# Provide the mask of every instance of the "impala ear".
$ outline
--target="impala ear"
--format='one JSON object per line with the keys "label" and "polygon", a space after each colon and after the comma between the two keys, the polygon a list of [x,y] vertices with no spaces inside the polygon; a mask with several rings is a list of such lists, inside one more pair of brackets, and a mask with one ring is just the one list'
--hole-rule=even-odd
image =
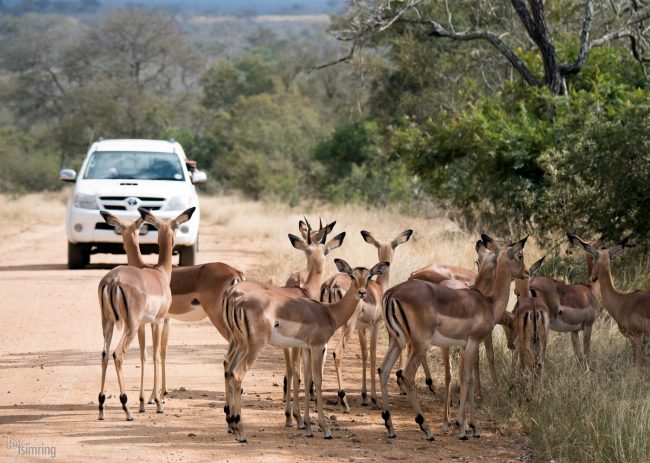
{"label": "impala ear", "polygon": [[138,217],[134,222],[134,226],[138,231],[144,222],[143,218],[142,217]]}
{"label": "impala ear", "polygon": [[335,264],[339,272],[344,273],[350,275],[352,275],[352,270],[348,263],[346,261],[336,258],[338,259],[334,259]]}
{"label": "impala ear", "polygon": [[391,242],[391,247],[394,249],[399,245],[404,243],[408,241],[413,233],[413,230],[409,229],[407,229],[401,233],[394,239]]}
{"label": "impala ear", "polygon": [[370,271],[369,270],[370,275],[381,275],[385,273],[388,269],[391,263],[387,262],[382,262],[375,264]]}
{"label": "impala ear", "polygon": [[498,247],[494,239],[489,236],[489,235],[482,233],[481,236],[483,243],[488,250],[493,251],[499,250],[498,249]]}
{"label": "impala ear", "polygon": [[527,236],[522,239],[516,242],[509,244],[508,247],[513,251],[518,251],[523,250],[524,247],[527,240],[529,236]]}
{"label": "impala ear", "polygon": [[529,269],[529,275],[531,280],[540,268],[545,258],[545,256],[543,256],[543,257],[533,264]]}
{"label": "impala ear", "polygon": [[591,246],[585,242],[578,236],[572,233],[567,233],[566,235],[571,244],[576,245],[582,248],[584,252],[589,253],[592,257],[597,258],[598,256],[598,251]]}
{"label": "impala ear", "polygon": [[614,246],[610,248],[609,248],[608,252],[610,260],[619,255],[623,252],[624,248],[628,247],[633,247],[636,245],[628,244],[627,244],[630,238],[631,237],[626,237],[620,242]]}
{"label": "impala ear", "polygon": [[172,219],[171,226],[172,230],[176,230],[182,224],[190,220],[192,216],[196,209],[196,207],[191,207],[186,210],[180,214],[173,220]]}
{"label": "impala ear", "polygon": [[327,255],[332,251],[337,248],[341,246],[343,242],[347,232],[343,232],[331,239],[325,246],[324,254]]}
{"label": "impala ear", "polygon": [[304,240],[292,234],[289,234],[288,236],[291,243],[294,248],[304,251],[308,246]]}
{"label": "impala ear", "polygon": [[[106,211],[100,211],[101,216],[102,216],[106,223],[114,227],[115,231],[119,234],[121,234],[125,231],[127,227],[119,219]],[[143,219],[138,219],[141,220]]]}
{"label": "impala ear", "polygon": [[306,223],[302,220],[300,220],[299,223],[299,230],[301,235],[304,240],[307,240],[308,227]]}
{"label": "impala ear", "polygon": [[477,240],[475,247],[475,250],[478,255],[484,254],[484,253],[488,251],[488,250],[483,240]]}
{"label": "impala ear", "polygon": [[141,206],[138,210],[144,222],[149,223],[157,227],[158,227],[159,223],[160,223],[158,219],[148,210],[142,207]]}
{"label": "impala ear", "polygon": [[605,244],[606,236],[605,234],[602,234],[599,238],[592,243],[592,247],[596,248],[597,249],[604,249],[606,248]]}
{"label": "impala ear", "polygon": [[375,238],[372,233],[365,230],[363,230],[359,233],[361,233],[363,239],[368,243],[378,248],[381,246],[380,244]]}
{"label": "impala ear", "polygon": [[332,232],[333,229],[336,223],[336,221],[334,221],[326,226],[325,228],[321,227],[317,233],[313,236],[312,241],[315,242],[319,243],[324,244],[326,243],[327,235]]}

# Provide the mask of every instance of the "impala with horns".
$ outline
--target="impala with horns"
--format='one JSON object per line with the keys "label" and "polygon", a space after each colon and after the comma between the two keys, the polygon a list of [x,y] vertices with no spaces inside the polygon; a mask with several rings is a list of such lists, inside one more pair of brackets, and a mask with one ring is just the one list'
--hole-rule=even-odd
{"label": "impala with horns", "polygon": [[[215,327],[224,338],[228,341],[228,333],[223,318],[222,298],[225,290],[232,285],[236,284],[244,279],[243,273],[230,265],[220,262],[209,263],[185,267],[172,267],[171,284],[172,302],[164,322],[161,340],[162,403],[167,394],[166,369],[166,360],[170,329],[170,318],[186,322],[200,321],[207,316]],[[144,221],[141,217],[126,225],[116,217],[105,211],[100,211],[101,215],[108,224],[112,225],[117,233],[122,235],[127,258],[128,265],[140,268],[152,268],[153,266],[145,263],[140,252],[138,230]],[[138,333],[142,362],[144,362],[145,335],[143,329]],[[154,403],[153,391],[148,402]]]}
{"label": "impala with horns", "polygon": [[616,322],[620,331],[631,343],[633,355],[637,367],[641,369],[644,363],[645,348],[650,336],[650,291],[644,291],[638,290],[631,293],[622,293],[617,290],[613,282],[611,272],[611,260],[622,253],[625,247],[632,247],[628,244],[629,236],[614,246],[603,249],[596,249],[575,235],[568,233],[568,237],[571,242],[581,247],[593,260],[590,276],[592,282],[600,281],[600,288],[605,308]]}
{"label": "impala with horns", "polygon": [[[279,296],[271,290],[241,291],[241,284],[231,289],[227,295],[228,301],[226,310],[228,322],[233,334],[229,349],[229,357],[225,365],[225,375],[228,386],[227,407],[230,411],[228,421],[238,442],[246,442],[241,415],[241,386],[246,373],[266,345],[302,349],[306,384],[313,378],[315,389],[319,425],[326,439],[332,438],[323,410],[322,397],[322,371],[325,345],[337,329],[347,322],[357,309],[358,302],[367,296],[367,285],[373,276],[383,274],[390,264],[385,262],[376,264],[371,270],[359,267],[353,269],[343,260],[335,259],[336,267],[354,281],[342,300],[329,304],[308,299]],[[304,421],[307,436],[313,436],[309,414],[309,400],[306,395]],[[299,413],[298,397],[295,393],[295,413]]]}
{"label": "impala with horns", "polygon": [[[309,273],[304,287],[279,287],[266,283],[247,280],[231,288],[224,296],[224,304],[231,304],[234,296],[246,298],[254,298],[258,294],[265,294],[269,300],[284,300],[288,298],[304,298],[317,300],[326,256],[343,244],[346,233],[341,233],[325,243],[325,239],[334,227],[334,223],[325,226],[315,236],[311,232],[311,226],[307,223],[307,236],[306,240],[291,234],[288,235],[293,247],[304,252],[306,256]],[[299,372],[300,350],[295,346],[283,347],[285,357],[287,385],[285,393],[286,406],[285,411],[285,426],[292,427],[291,396],[293,387],[294,401],[297,405],[299,390]],[[230,339],[229,349],[224,362],[224,369],[227,374],[231,362],[236,359],[239,354],[233,350],[237,343],[237,339]],[[234,415],[228,406],[233,402],[228,396],[231,392],[226,388],[226,404],[224,410],[230,431],[234,429],[234,423],[228,420]],[[232,332],[228,317],[232,316],[233,312],[228,313],[227,305],[225,318],[231,336],[237,336],[237,332]],[[305,426],[298,412],[293,412],[299,430]],[[310,384],[308,380],[305,384]]]}
{"label": "impala with horns", "polygon": [[[341,372],[341,362],[343,352],[354,332],[358,332],[362,359],[362,405],[368,405],[367,382],[366,375],[368,359],[367,336],[367,330],[370,329],[370,357],[371,401],[377,408],[376,377],[376,357],[379,326],[382,319],[381,301],[384,291],[388,288],[389,276],[389,268],[383,274],[379,275],[375,281],[369,281],[367,289],[367,297],[360,301],[358,309],[343,327],[339,341],[333,355],[339,388],[338,395],[346,413],[350,412]],[[391,240],[379,240],[371,233],[365,230],[361,231],[362,239],[377,248],[379,261],[392,263],[395,250],[400,245],[408,241],[413,233],[412,229],[406,229]],[[333,303],[343,298],[344,293],[348,291],[352,283],[347,273],[339,273],[327,280],[321,287],[321,302]]]}
{"label": "impala with horns", "polygon": [[[473,430],[474,437],[480,437],[474,415],[474,381],[473,366],[477,356],[480,343],[492,330],[505,313],[509,297],[512,279],[528,277],[523,252],[527,237],[512,244],[494,249],[493,259],[496,265],[492,270],[485,260],[481,266],[475,284],[469,289],[453,289],[419,280],[409,280],[388,290],[384,297],[384,314],[389,337],[389,347],[380,369],[383,410],[382,414],[389,437],[396,437],[390,415],[387,383],[390,372],[401,350],[409,344],[410,350],[405,369],[397,372],[398,383],[403,383],[416,414],[416,422],[429,440],[435,439],[426,423],[414,389],[415,374],[431,344],[446,347],[457,345],[464,348],[464,357],[460,404],[458,412],[459,437],[464,440],[468,438],[465,423],[465,407],[469,399],[470,416],[469,425]],[[443,430],[448,430],[449,418],[445,416]]]}
{"label": "impala with horns", "polygon": [[[572,345],[578,364],[588,370],[590,354],[590,343],[593,325],[601,312],[601,306],[599,302],[600,292],[600,286],[597,281],[581,284],[567,284],[549,277],[538,276],[532,283],[530,287],[540,299],[544,301],[550,312],[550,329],[557,332],[570,332]],[[596,249],[603,247],[604,236],[590,243],[590,246]],[[592,256],[587,253],[586,258],[587,271],[589,275],[592,268]],[[579,331],[583,331],[583,354],[579,345]]]}
{"label": "impala with horns", "polygon": [[[308,269],[293,272],[285,282],[285,287],[304,287],[306,283],[309,273]],[[312,230],[305,216],[304,221],[299,219],[299,230],[303,239],[306,241],[308,240],[307,233],[311,233],[310,239],[313,241],[323,228],[322,218],[319,217],[319,230]],[[335,221],[330,224],[332,228],[336,222]],[[323,238],[326,239],[326,234]]]}
{"label": "impala with horns", "polygon": [[[190,219],[196,208],[188,209],[172,220],[159,220],[144,208],[139,208],[139,213],[144,221],[156,227],[158,234],[159,255],[158,262],[153,268],[138,268],[131,266],[122,266],[112,271],[99,282],[98,293],[101,311],[104,342],[102,357],[101,389],[99,395],[99,419],[103,421],[105,397],[104,389],[109,350],[115,325],[123,326],[123,334],[113,354],[120,391],[120,401],[128,421],[134,419],[128,408],[122,372],[123,359],[127,349],[137,334],[142,332],[143,325],[153,323],[154,391],[157,412],[162,414],[158,364],[163,325],[172,299],[170,284],[172,269],[172,254],[175,230]],[[141,365],[140,411],[144,411],[143,369],[145,365]]]}

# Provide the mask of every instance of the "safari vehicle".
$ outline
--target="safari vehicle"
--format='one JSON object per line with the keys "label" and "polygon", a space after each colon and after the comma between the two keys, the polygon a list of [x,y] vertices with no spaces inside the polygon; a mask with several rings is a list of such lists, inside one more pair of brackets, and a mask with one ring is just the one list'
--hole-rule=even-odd
{"label": "safari vehicle", "polygon": [[[198,209],[190,221],[182,225],[176,233],[174,253],[179,255],[179,265],[185,266],[194,264],[197,250],[200,214],[198,200],[194,185],[206,182],[206,173],[196,170],[196,162],[188,160],[180,144],[174,140],[119,139],[101,140],[92,143],[78,175],[73,169],[62,169],[59,180],[76,183],[67,205],[66,227],[68,244],[68,268],[79,269],[89,264],[91,254],[103,253],[124,254],[121,236],[102,219],[99,210],[107,210],[122,220],[133,220],[139,217],[137,209],[142,207],[156,212],[158,217],[172,218],[193,205]],[[157,231],[146,224],[140,230],[141,252],[145,254],[157,252]]]}

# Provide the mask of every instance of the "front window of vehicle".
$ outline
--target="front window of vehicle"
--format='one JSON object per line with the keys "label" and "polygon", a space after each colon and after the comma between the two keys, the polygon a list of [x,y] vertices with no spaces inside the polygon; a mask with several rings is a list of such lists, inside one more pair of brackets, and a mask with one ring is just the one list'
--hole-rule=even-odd
{"label": "front window of vehicle", "polygon": [[184,181],[184,175],[180,161],[177,155],[172,153],[112,151],[95,151],[91,155],[87,165],[84,177],[86,179],[113,179],[136,180],[159,180]]}

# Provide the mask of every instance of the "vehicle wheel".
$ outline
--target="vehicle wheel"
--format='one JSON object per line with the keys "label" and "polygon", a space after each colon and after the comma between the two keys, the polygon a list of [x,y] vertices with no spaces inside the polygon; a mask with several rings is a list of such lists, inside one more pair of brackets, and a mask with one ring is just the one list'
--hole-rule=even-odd
{"label": "vehicle wheel", "polygon": [[76,244],[68,243],[68,269],[81,269],[88,265],[90,260],[90,253],[88,249],[81,245]]}
{"label": "vehicle wheel", "polygon": [[196,251],[197,246],[196,243],[191,246],[184,246],[179,249],[179,266],[190,266],[195,265],[195,261]]}

